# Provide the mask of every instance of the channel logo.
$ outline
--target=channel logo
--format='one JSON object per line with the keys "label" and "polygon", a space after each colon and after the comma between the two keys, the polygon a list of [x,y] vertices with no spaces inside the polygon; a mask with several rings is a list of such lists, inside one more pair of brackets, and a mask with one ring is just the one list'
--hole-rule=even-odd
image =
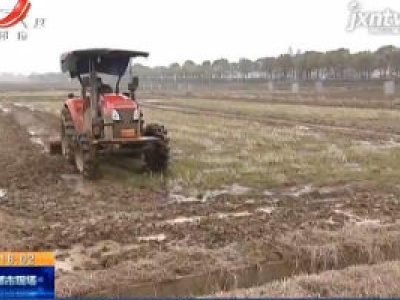
{"label": "channel logo", "polygon": [[0,28],[9,28],[18,24],[24,21],[24,20],[27,16],[32,6],[29,0],[19,0],[18,2],[12,10],[5,17],[0,19]]}

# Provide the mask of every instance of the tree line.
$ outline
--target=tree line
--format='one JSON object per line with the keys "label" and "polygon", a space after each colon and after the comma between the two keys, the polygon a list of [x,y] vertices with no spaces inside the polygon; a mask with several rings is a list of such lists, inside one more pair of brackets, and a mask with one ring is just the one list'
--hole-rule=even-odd
{"label": "tree line", "polygon": [[352,54],[349,49],[342,48],[326,52],[310,51],[293,53],[289,51],[276,57],[265,57],[254,60],[243,58],[236,62],[231,62],[225,58],[221,58],[214,61],[207,60],[199,64],[187,59],[183,64],[173,63],[168,66],[147,67],[141,64],[133,64],[133,73],[141,77],[145,80],[167,80],[210,81],[228,79],[236,79],[245,81],[251,78],[260,78],[268,80],[309,80],[346,79],[361,79],[368,80],[374,78],[388,79],[400,77],[400,49],[392,45],[382,47],[375,51],[363,51]]}
{"label": "tree line", "polygon": [[[147,84],[158,84],[191,83],[204,85],[234,80],[244,82],[253,79],[281,81],[328,80],[352,80],[389,79],[400,78],[400,48],[392,45],[386,45],[374,51],[363,51],[352,54],[349,49],[342,48],[324,52],[310,51],[293,53],[290,49],[287,53],[274,57],[264,57],[254,60],[243,58],[234,62],[225,58],[221,58],[213,61],[207,60],[197,65],[193,60],[186,60],[183,64],[173,63],[168,66],[161,66],[151,67],[140,64],[134,64],[130,73],[137,75]],[[0,81],[31,82],[55,84],[68,84],[68,75],[57,72],[41,74],[32,74],[28,76],[2,73],[0,77]],[[129,81],[129,73],[123,77],[123,82]]]}

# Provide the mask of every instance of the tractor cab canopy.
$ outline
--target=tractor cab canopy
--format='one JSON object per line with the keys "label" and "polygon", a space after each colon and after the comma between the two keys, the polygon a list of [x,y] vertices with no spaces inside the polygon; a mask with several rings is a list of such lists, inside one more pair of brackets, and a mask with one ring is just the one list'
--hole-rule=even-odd
{"label": "tractor cab canopy", "polygon": [[129,64],[130,58],[139,57],[148,57],[150,53],[144,52],[113,49],[87,49],[85,50],[78,50],[66,53],[61,56],[61,66],[62,72],[69,72],[71,77],[71,78],[80,77],[81,75],[90,73],[90,64],[94,65],[95,72],[118,76],[120,77],[124,75]]}

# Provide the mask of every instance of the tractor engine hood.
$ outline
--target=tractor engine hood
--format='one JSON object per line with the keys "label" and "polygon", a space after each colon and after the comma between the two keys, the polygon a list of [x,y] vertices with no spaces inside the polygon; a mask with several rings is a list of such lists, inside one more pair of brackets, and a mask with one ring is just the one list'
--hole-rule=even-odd
{"label": "tractor engine hood", "polygon": [[127,109],[131,110],[135,110],[138,108],[138,104],[130,99],[130,98],[123,95],[109,94],[105,94],[107,95],[100,95],[100,105],[104,114],[106,115],[110,115],[111,114],[113,110],[123,110]]}

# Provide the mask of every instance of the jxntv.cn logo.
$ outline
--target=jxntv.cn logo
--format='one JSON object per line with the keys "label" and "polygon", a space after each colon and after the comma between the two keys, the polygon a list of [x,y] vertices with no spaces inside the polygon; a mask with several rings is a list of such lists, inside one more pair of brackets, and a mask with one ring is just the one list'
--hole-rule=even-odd
{"label": "jxntv.cn logo", "polygon": [[32,4],[27,0],[14,0],[19,2],[17,2],[14,7],[8,8],[0,7],[0,42],[3,42],[11,40],[22,41],[27,41],[29,37],[32,30],[36,30],[45,28],[46,24],[46,19],[32,16]]}
{"label": "jxntv.cn logo", "polygon": [[349,32],[353,32],[358,29],[367,29],[368,32],[372,34],[400,34],[400,13],[392,9],[387,8],[380,10],[371,11],[363,9],[360,2],[356,0],[350,2],[349,7],[350,14],[348,19],[348,23],[346,29]]}

